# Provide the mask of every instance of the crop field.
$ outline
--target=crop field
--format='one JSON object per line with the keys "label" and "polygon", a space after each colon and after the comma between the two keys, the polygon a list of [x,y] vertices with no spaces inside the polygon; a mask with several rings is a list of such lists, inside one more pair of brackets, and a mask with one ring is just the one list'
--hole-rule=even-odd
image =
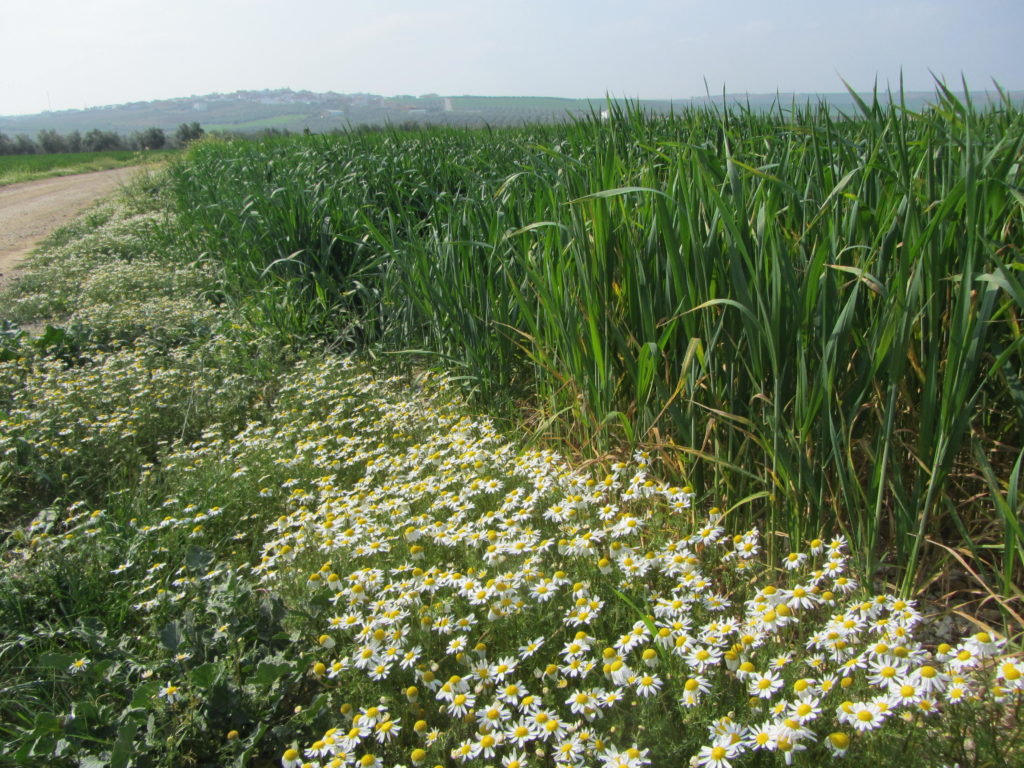
{"label": "crop field", "polygon": [[355,343],[428,350],[485,399],[525,396],[566,443],[596,452],[641,443],[660,453],[681,479],[708,490],[733,519],[787,532],[795,541],[829,528],[846,534],[872,574],[879,567],[906,592],[923,578],[921,559],[942,563],[948,555],[928,541],[963,544],[1006,595],[1023,563],[1024,545],[1007,479],[1020,476],[1024,391],[1021,387],[1021,118],[1013,107],[978,114],[952,99],[943,109],[918,116],[869,106],[855,119],[834,119],[824,110],[777,115],[695,113],[677,121],[626,114],[564,128],[487,132],[426,131],[263,143],[205,144],[173,173],[172,185],[189,245],[219,262],[249,311],[300,336],[340,328]]}
{"label": "crop field", "polygon": [[628,107],[566,125],[483,130],[438,129],[355,131],[347,135],[199,141],[167,168],[55,236],[0,298],[0,558],[0,763],[83,766],[524,766],[626,768],[822,765],[1013,766],[1023,761],[1022,510],[1024,121],[1011,102],[979,109],[942,90],[927,112],[863,101],[854,115],[812,107],[763,113],[706,109],[656,117]]}
{"label": "crop field", "polygon": [[0,156],[0,185],[3,185],[42,178],[118,168],[150,161],[162,156],[166,157],[171,150],[160,150],[143,153],[131,151],[114,151]]}

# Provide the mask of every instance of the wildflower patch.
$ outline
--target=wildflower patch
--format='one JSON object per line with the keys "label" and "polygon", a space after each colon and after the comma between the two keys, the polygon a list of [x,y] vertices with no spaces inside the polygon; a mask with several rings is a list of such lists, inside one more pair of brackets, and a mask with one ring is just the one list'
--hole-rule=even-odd
{"label": "wildflower patch", "polygon": [[[446,765],[576,767],[814,765],[845,756],[852,764],[919,766],[1012,764],[1024,729],[1024,663],[993,630],[937,646],[921,642],[924,619],[914,601],[870,593],[854,571],[847,539],[824,531],[807,541],[785,539],[696,504],[693,490],[662,482],[644,453],[580,471],[546,448],[521,448],[468,408],[451,382],[439,375],[389,370],[284,338],[214,305],[211,269],[151,257],[160,217],[118,205],[97,211],[6,295],[19,320],[57,316],[71,324],[29,342],[5,325],[0,358],[0,510],[11,525],[0,544],[0,736],[4,764],[201,765],[281,765],[285,768]],[[124,285],[133,285],[131,301],[114,301]]]}
{"label": "wildflower patch", "polygon": [[[175,446],[160,459],[160,474],[181,492],[165,500],[159,521],[109,531],[111,538],[183,542],[170,551],[129,544],[138,555],[114,569],[137,583],[135,611],[162,616],[179,605],[205,605],[215,584],[242,580],[282,601],[291,635],[280,664],[260,667],[268,684],[295,669],[308,682],[302,708],[315,705],[323,731],[296,733],[279,748],[283,766],[464,764],[590,766],[662,765],[671,760],[720,768],[772,753],[783,763],[815,764],[826,757],[865,752],[885,732],[936,726],[958,705],[979,699],[1018,706],[1024,689],[1017,660],[1002,658],[1003,640],[981,632],[954,646],[926,647],[914,637],[923,619],[913,602],[887,595],[867,596],[851,569],[847,542],[839,536],[808,541],[773,569],[762,560],[763,536],[756,528],[728,535],[720,511],[694,509],[692,491],[658,482],[642,453],[597,473],[576,471],[550,450],[522,450],[501,438],[487,419],[469,417],[450,383],[437,376],[383,378],[346,358],[326,357],[305,361],[283,381],[272,416],[232,434],[215,425],[194,442]],[[183,674],[161,682],[153,697],[175,710],[204,695],[189,683],[190,656],[205,658],[204,649],[175,644]],[[37,549],[70,547],[79,532],[103,539],[106,517],[82,510],[33,543]],[[231,547],[248,548],[255,556],[247,566],[230,563]],[[202,506],[187,497],[192,477],[205,496]]]}

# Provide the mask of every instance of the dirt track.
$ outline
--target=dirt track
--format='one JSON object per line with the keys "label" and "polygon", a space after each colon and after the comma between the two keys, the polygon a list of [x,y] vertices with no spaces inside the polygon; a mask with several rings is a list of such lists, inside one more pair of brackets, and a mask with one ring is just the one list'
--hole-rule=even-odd
{"label": "dirt track", "polygon": [[95,201],[111,194],[130,179],[137,169],[130,167],[106,171],[39,180],[0,187],[0,281],[10,277],[10,270],[37,246],[39,242],[53,231],[70,220]]}

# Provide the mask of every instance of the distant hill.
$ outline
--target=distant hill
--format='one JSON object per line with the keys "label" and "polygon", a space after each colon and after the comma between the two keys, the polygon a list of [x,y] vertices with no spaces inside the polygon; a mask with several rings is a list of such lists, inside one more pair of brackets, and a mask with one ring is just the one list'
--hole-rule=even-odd
{"label": "distant hill", "polygon": [[[198,122],[207,132],[260,132],[268,129],[321,132],[361,125],[416,123],[462,125],[508,125],[532,122],[553,122],[601,111],[608,105],[604,98],[582,99],[536,97],[440,96],[436,94],[388,97],[365,93],[345,94],[278,89],[217,94],[16,116],[0,116],[0,133],[36,135],[40,130],[53,130],[63,134],[96,129],[127,134],[155,126],[171,133],[182,123]],[[819,94],[734,94],[674,100],[642,100],[638,102],[647,111],[660,112],[723,102],[759,110],[821,102],[851,114],[858,110],[854,99],[846,92]],[[915,111],[937,101],[935,92],[906,92],[906,105]],[[971,94],[978,104],[993,103],[1000,97],[992,91]],[[1024,105],[1024,90],[1008,94],[1017,105]]]}

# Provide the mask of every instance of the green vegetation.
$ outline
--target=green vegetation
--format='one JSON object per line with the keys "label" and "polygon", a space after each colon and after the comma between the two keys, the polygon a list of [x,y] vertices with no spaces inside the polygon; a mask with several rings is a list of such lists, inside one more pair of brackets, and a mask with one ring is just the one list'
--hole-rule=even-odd
{"label": "green vegetation", "polygon": [[[688,113],[673,121],[614,110],[609,120],[514,131],[392,130],[255,142],[198,140],[177,163],[57,234],[0,297],[0,679],[0,764],[66,766],[587,766],[613,768],[691,764],[704,767],[805,765],[1008,766],[1021,764],[1024,702],[1017,596],[1020,425],[1009,366],[1019,366],[1019,167],[1020,115],[1012,108],[982,113],[948,98],[945,111],[916,115],[865,104],[862,117]],[[962,606],[970,632],[930,623],[933,591],[900,597],[888,571],[862,569],[890,557],[908,592],[935,567],[934,551],[896,538],[940,534],[1001,602],[1003,617]],[[482,402],[511,415],[512,440],[478,412]],[[935,498],[910,520],[900,504]],[[49,326],[33,337],[10,322]]]}
{"label": "green vegetation", "polygon": [[[0,156],[92,152],[106,152],[132,150],[160,150],[168,145],[167,137],[161,128],[152,127],[145,130],[135,132],[129,136],[124,136],[116,132],[91,129],[83,135],[78,131],[63,135],[52,129],[40,130],[35,141],[23,133],[10,137],[0,132]],[[179,140],[179,147],[188,142]]]}
{"label": "green vegetation", "polygon": [[300,114],[291,114],[264,118],[233,124],[227,123],[219,124],[211,123],[205,127],[211,132],[256,132],[268,129],[293,129],[307,117]]}
{"label": "green vegetation", "polygon": [[872,577],[901,582],[904,596],[949,565],[949,553],[939,543],[963,548],[1004,598],[1014,596],[1024,561],[1024,539],[1017,519],[1023,409],[1021,332],[1021,113],[1010,105],[980,112],[946,94],[942,108],[920,114],[870,103],[856,119],[836,119],[824,107],[787,114],[691,112],[675,120],[616,110],[610,121],[493,132],[430,130],[199,145],[171,174],[181,226],[190,248],[223,264],[232,298],[248,316],[296,335],[343,333],[351,343],[430,351],[484,398],[527,398],[567,444],[594,452],[644,443],[741,526],[760,523],[800,540],[836,528],[848,535]]}
{"label": "green vegetation", "polygon": [[62,176],[117,168],[164,160],[174,154],[174,150],[162,150],[143,153],[132,151],[115,151],[28,155],[0,156],[0,186],[15,183],[58,176]]}
{"label": "green vegetation", "polygon": [[[443,96],[437,94],[386,96],[370,94],[317,93],[279,89],[206,95],[19,116],[0,117],[0,133],[26,137],[45,131],[75,132],[110,131],[131,135],[156,125],[170,136],[180,124],[200,120],[204,128],[232,133],[245,131],[260,132],[267,127],[301,133],[306,128],[318,133],[347,129],[353,126],[415,123],[432,125],[519,126],[530,123],[566,122],[569,116],[585,116],[604,107],[605,99],[597,92],[590,98],[570,98],[449,95],[451,111]],[[825,103],[835,112],[854,113],[857,109],[855,95],[844,93],[818,93],[720,94],[670,100],[643,100],[638,103],[646,112],[661,113],[726,104],[766,112],[783,106]],[[971,90],[970,98],[988,108],[1008,96],[1018,107],[1024,102],[1024,91]],[[894,97],[914,111],[923,109],[937,102],[933,91],[903,92]],[[883,93],[878,96],[884,101],[892,95]]]}

